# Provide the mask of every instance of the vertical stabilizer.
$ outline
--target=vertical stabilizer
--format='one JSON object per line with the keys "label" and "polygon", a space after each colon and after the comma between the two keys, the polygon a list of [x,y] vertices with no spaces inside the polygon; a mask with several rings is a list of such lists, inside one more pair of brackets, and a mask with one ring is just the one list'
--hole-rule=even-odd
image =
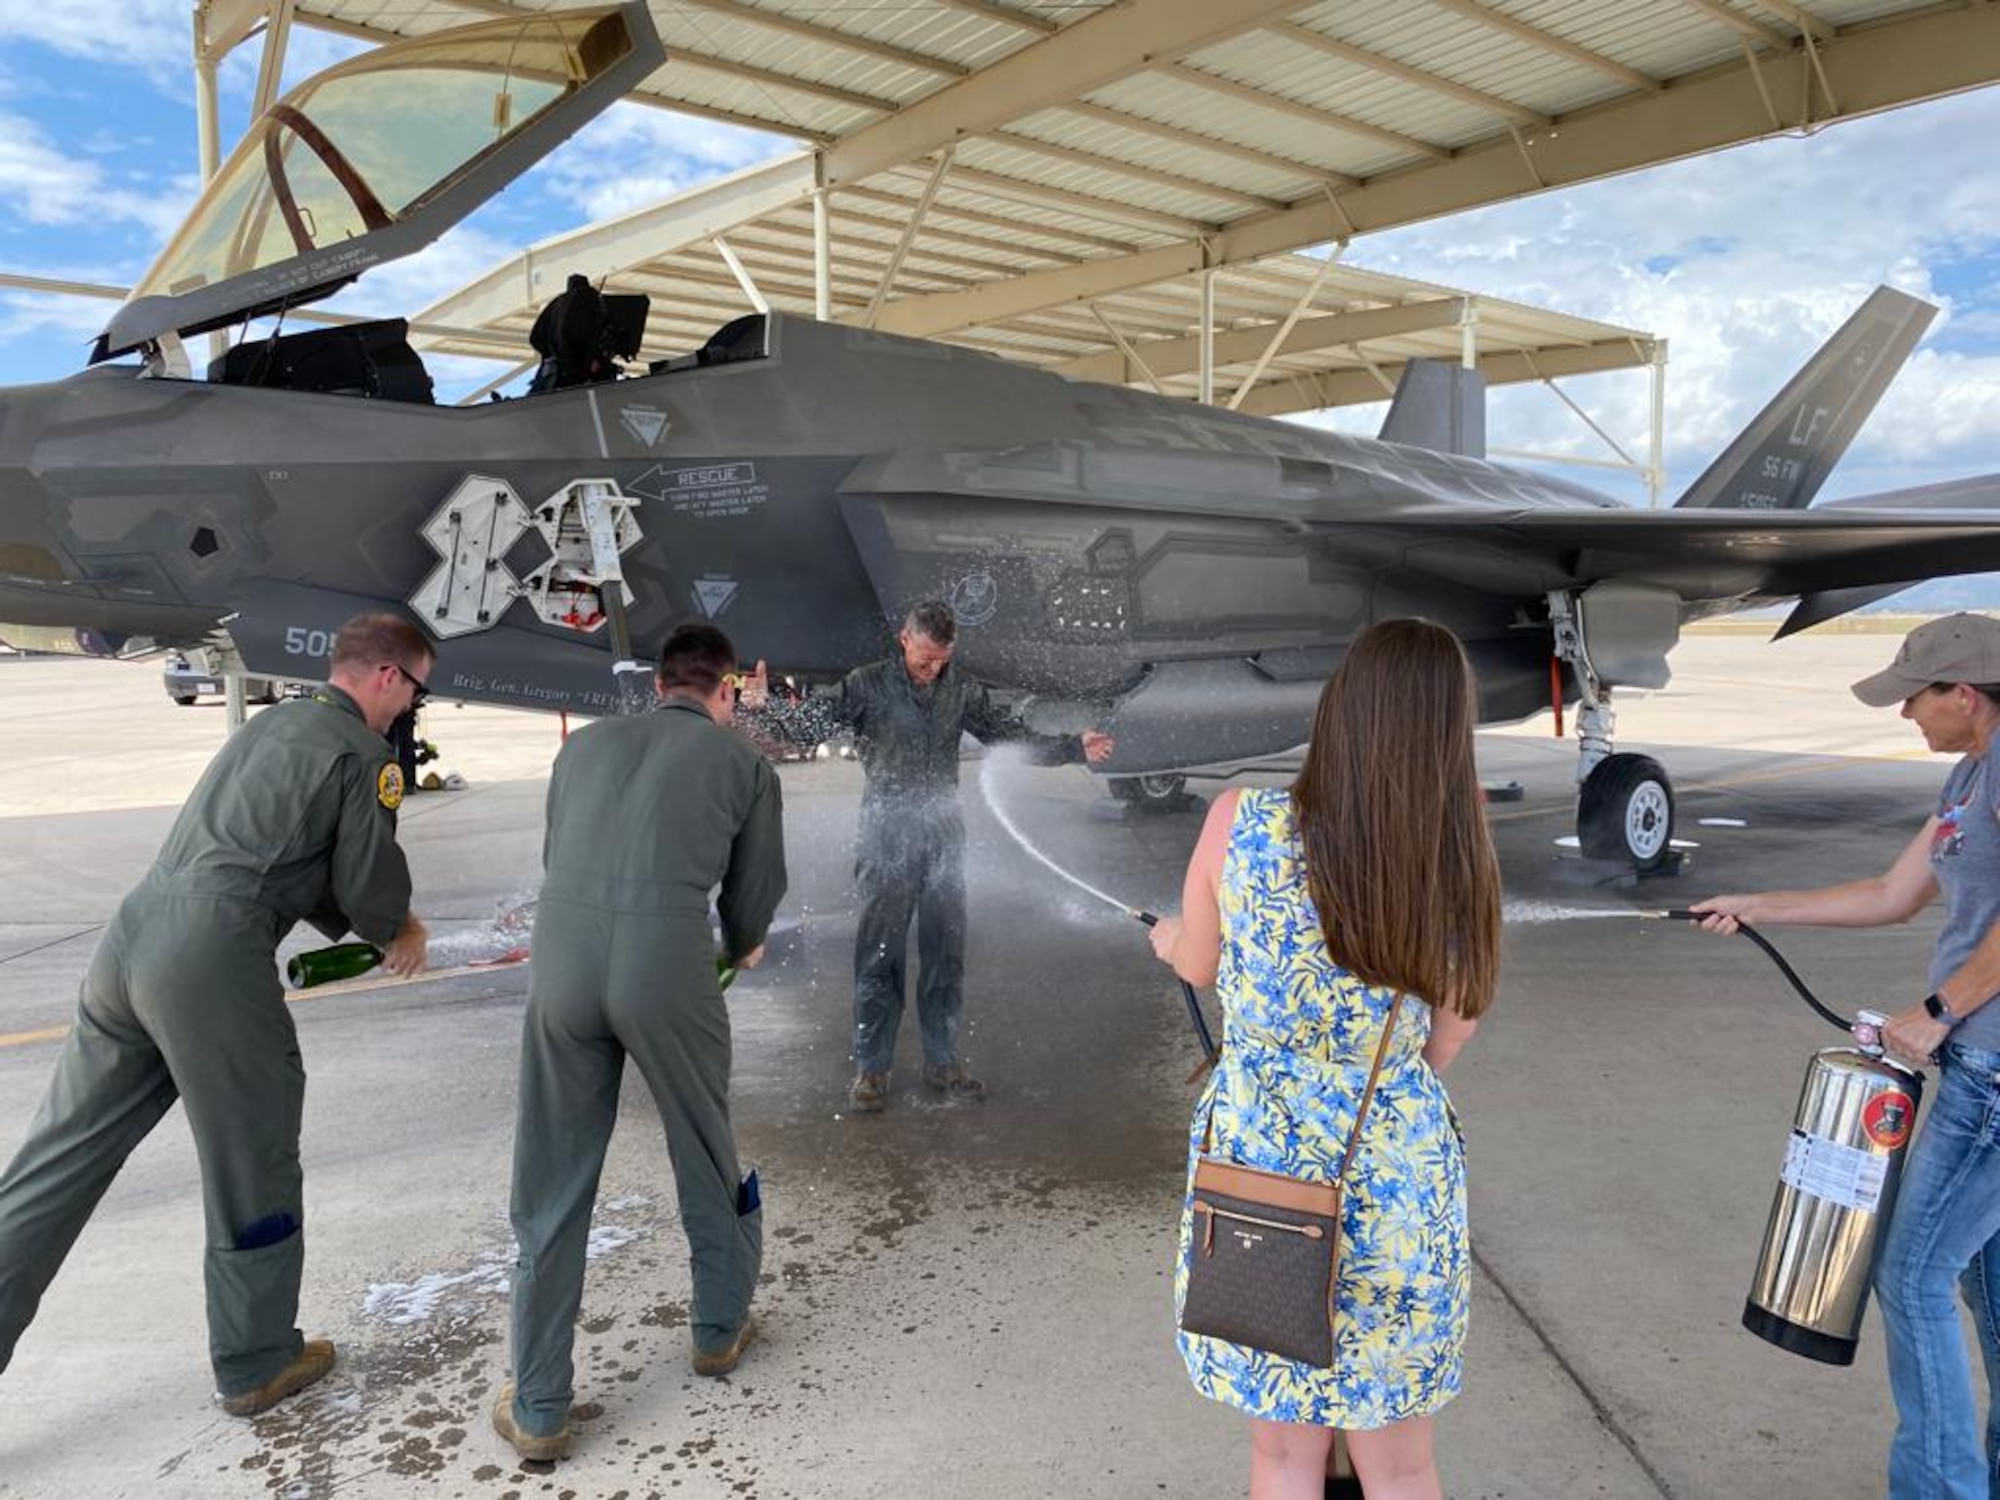
{"label": "vertical stabilizer", "polygon": [[1459,365],[1430,359],[1412,359],[1407,362],[1379,436],[1384,441],[1476,458],[1485,458],[1485,380],[1480,372]]}
{"label": "vertical stabilizer", "polygon": [[1808,505],[1934,317],[1936,306],[1880,286],[1681,498],[1676,507],[1763,510],[1800,509]]}

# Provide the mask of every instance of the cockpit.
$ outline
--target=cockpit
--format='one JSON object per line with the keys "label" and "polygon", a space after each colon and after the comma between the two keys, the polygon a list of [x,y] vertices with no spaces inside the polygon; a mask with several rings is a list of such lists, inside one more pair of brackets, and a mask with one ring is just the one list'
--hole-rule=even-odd
{"label": "cockpit", "polygon": [[[181,374],[180,339],[286,313],[332,294],[372,267],[414,253],[439,237],[664,62],[664,51],[642,0],[613,7],[534,13],[396,43],[330,68],[299,85],[257,119],[206,188],[187,219],[99,337],[92,363],[136,350]],[[217,361],[210,377],[231,383],[359,391],[395,400],[428,400],[429,381],[398,319],[247,340]]]}

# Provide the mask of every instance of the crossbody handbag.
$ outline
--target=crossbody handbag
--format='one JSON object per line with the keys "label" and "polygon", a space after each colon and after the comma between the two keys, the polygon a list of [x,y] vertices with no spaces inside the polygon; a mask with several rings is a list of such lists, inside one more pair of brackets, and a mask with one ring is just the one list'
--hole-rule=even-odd
{"label": "crossbody handbag", "polygon": [[1179,1324],[1186,1333],[1217,1338],[1320,1369],[1332,1366],[1344,1179],[1357,1150],[1402,1003],[1401,994],[1393,1001],[1339,1170],[1328,1183],[1238,1165],[1210,1155],[1213,1100],[1190,1190],[1194,1243]]}

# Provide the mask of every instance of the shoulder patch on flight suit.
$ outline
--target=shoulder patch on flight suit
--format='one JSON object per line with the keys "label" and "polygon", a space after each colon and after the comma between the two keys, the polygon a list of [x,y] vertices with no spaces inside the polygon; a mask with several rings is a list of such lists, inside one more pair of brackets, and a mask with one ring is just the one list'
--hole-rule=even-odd
{"label": "shoulder patch on flight suit", "polygon": [[378,799],[382,806],[391,811],[398,810],[404,798],[405,788],[400,764],[393,761],[382,766],[377,775],[377,789]]}

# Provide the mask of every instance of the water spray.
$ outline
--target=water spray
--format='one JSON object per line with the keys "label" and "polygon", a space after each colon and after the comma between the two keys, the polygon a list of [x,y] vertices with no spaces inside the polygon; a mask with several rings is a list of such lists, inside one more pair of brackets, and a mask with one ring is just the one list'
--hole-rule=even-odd
{"label": "water spray", "polygon": [[[1160,921],[1158,914],[1124,903],[1061,866],[1034,844],[1019,827],[994,795],[989,782],[989,773],[996,760],[989,756],[981,768],[980,789],[989,808],[1006,831],[1027,854],[1057,876],[1099,902],[1150,928]],[[1177,977],[1190,1018],[1206,1059],[1213,1061],[1217,1049],[1194,987]]]}

